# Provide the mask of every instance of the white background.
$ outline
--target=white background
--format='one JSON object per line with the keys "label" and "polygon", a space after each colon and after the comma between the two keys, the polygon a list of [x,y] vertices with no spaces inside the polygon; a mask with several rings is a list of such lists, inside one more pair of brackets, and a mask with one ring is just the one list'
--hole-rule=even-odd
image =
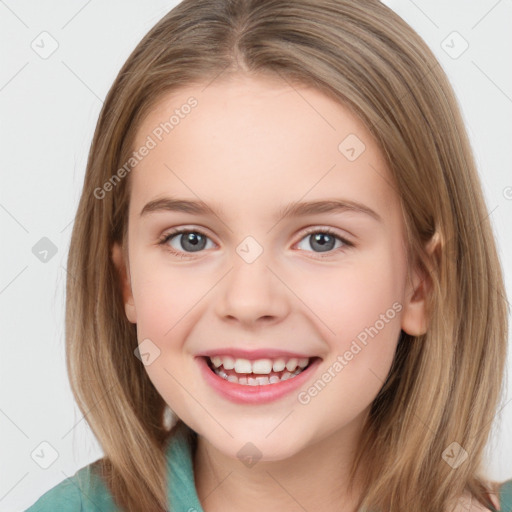
{"label": "white background", "polygon": [[[2,239],[0,270],[1,353],[0,362],[0,511],[19,512],[33,503],[41,494],[103,454],[72,398],[66,374],[64,355],[64,310],[65,268],[71,230],[83,180],[87,154],[102,102],[122,64],[142,37],[176,2],[160,0],[144,1],[52,0],[47,2],[0,0],[0,127],[1,152],[0,220]],[[508,294],[512,297],[512,187],[512,129],[511,125],[512,103],[512,3],[508,0],[451,1],[389,0],[385,1],[425,39],[448,74],[460,102],[478,164],[506,278]],[[501,481],[512,477],[512,383],[508,383],[502,408],[494,421],[494,434],[488,449],[489,477]],[[36,258],[31,248],[45,236],[55,245],[57,253],[45,263]],[[32,42],[51,49],[51,38],[39,35],[46,30],[58,44],[58,49],[44,60],[31,47]],[[30,455],[34,451],[46,454],[38,460],[51,462],[52,449],[39,443],[48,442],[59,455],[47,469],[41,468]],[[470,45],[458,58],[451,58],[464,44],[455,31]],[[508,370],[512,365],[509,353]]]}

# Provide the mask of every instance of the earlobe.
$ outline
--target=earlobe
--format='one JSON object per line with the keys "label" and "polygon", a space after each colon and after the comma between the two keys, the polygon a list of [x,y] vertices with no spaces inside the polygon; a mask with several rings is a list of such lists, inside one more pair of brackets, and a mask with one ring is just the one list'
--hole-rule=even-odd
{"label": "earlobe", "polygon": [[[403,331],[412,336],[420,336],[426,333],[428,328],[427,309],[427,301],[432,288],[430,276],[426,270],[421,271],[416,267],[408,276],[408,282],[406,291],[404,308],[401,327]],[[433,257],[439,244],[440,238],[437,231],[429,241],[425,248],[429,257]]]}
{"label": "earlobe", "polygon": [[125,313],[128,320],[132,323],[136,323],[136,313],[133,295],[131,285],[131,279],[129,271],[129,266],[126,264],[125,257],[122,246],[118,243],[114,243],[112,249],[111,255],[115,268],[116,266],[119,281],[118,281],[122,295],[125,308]]}

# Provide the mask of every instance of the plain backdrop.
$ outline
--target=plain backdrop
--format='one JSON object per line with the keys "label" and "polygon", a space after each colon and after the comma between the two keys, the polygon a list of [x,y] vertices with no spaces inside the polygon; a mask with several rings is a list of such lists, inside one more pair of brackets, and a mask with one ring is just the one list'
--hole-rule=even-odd
{"label": "plain backdrop", "polygon": [[[44,2],[0,0],[0,127],[1,152],[0,221],[2,238],[0,285],[1,338],[0,373],[0,511],[19,512],[33,503],[41,494],[103,454],[71,395],[65,368],[64,347],[64,304],[67,254],[72,225],[81,190],[89,146],[103,100],[122,64],[142,37],[176,2],[160,0],[143,1],[49,0]],[[472,142],[500,252],[509,296],[512,290],[512,150],[512,69],[512,3],[507,0],[434,0],[389,0],[385,1],[425,39],[448,74],[457,95]],[[490,477],[500,481],[512,478],[512,387],[510,381],[500,411],[494,419],[493,441],[488,446],[487,464]],[[512,367],[509,350],[508,369]]]}

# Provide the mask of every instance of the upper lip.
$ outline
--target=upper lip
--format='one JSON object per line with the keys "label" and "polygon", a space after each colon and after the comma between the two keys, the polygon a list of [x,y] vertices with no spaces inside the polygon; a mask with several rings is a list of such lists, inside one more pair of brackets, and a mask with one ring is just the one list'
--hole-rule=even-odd
{"label": "upper lip", "polygon": [[230,348],[220,348],[218,349],[213,349],[202,352],[196,355],[199,357],[230,356],[236,359],[246,359],[251,361],[261,359],[275,359],[282,358],[286,359],[297,358],[313,358],[317,356],[274,349],[261,349],[253,350]]}

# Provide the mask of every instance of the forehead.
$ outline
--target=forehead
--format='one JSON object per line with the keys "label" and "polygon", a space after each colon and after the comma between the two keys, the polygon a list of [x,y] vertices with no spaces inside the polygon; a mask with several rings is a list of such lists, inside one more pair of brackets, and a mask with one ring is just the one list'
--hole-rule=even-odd
{"label": "forehead", "polygon": [[241,75],[194,86],[184,87],[164,96],[143,121],[136,134],[134,150],[147,146],[151,147],[130,174],[133,181],[131,202],[140,210],[145,202],[166,194],[199,198],[207,202],[210,197],[218,204],[231,204],[235,208],[247,208],[270,203],[283,204],[285,197],[294,202],[305,196],[310,200],[347,194],[354,200],[371,200],[375,209],[385,209],[397,199],[383,155],[364,123],[345,106],[312,87],[289,83],[283,80]]}

